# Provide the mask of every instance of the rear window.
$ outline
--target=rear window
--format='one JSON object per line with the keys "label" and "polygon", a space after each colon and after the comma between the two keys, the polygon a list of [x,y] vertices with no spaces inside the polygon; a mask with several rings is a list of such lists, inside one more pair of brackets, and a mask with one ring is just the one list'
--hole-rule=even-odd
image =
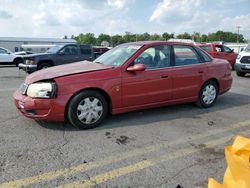
{"label": "rear window", "polygon": [[192,47],[188,46],[173,46],[175,57],[175,65],[178,66],[189,65],[194,64],[198,64],[200,62],[198,57],[196,53]]}
{"label": "rear window", "polygon": [[211,46],[209,45],[205,45],[207,46],[199,46],[199,47],[207,52],[211,52],[212,50],[211,51]]}
{"label": "rear window", "polygon": [[211,62],[212,60],[212,58],[203,51],[201,49],[197,48],[196,49],[201,57],[202,61],[205,62]]}

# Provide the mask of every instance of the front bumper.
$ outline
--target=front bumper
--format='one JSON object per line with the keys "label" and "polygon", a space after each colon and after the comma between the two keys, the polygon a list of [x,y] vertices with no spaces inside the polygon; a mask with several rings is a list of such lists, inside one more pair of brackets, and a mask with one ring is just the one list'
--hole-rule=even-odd
{"label": "front bumper", "polygon": [[21,63],[18,65],[19,69],[23,69],[25,71],[29,73],[33,72],[37,70],[37,65],[30,65]]}
{"label": "front bumper", "polygon": [[17,90],[13,95],[14,101],[16,106],[23,115],[29,118],[36,119],[36,120],[55,121],[63,121],[65,120],[64,116],[64,112],[66,104],[62,103],[62,101],[67,101],[67,97],[63,96],[58,98],[52,99],[44,99],[32,98],[28,96],[24,95],[23,95]]}
{"label": "front bumper", "polygon": [[235,63],[234,67],[236,71],[236,72],[249,73],[250,73],[250,64],[247,64]]}

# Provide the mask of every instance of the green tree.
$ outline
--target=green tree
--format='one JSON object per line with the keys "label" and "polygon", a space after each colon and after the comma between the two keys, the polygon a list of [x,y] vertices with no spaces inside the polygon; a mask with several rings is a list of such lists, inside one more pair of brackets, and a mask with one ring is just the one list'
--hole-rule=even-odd
{"label": "green tree", "polygon": [[76,38],[75,36],[75,39],[79,44],[84,44],[95,45],[96,43],[96,39],[93,33],[88,33],[84,34],[83,33],[79,34]]}
{"label": "green tree", "polygon": [[189,33],[185,32],[185,33],[177,35],[177,38],[180,39],[192,39],[191,35]]}
{"label": "green tree", "polygon": [[114,35],[116,36],[112,36],[111,39],[111,46],[116,46],[125,42],[122,36],[120,35]]}
{"label": "green tree", "polygon": [[150,40],[154,41],[155,40],[164,40],[161,35],[157,34],[154,34],[150,36]]}
{"label": "green tree", "polygon": [[96,41],[96,45],[101,45],[102,42],[105,41],[109,42],[111,45],[111,39],[110,35],[105,34],[101,33],[98,37]]}
{"label": "green tree", "polygon": [[166,32],[165,31],[162,35],[163,40],[167,40],[166,41],[170,39],[173,39],[174,38],[174,34],[172,33],[170,34]]}

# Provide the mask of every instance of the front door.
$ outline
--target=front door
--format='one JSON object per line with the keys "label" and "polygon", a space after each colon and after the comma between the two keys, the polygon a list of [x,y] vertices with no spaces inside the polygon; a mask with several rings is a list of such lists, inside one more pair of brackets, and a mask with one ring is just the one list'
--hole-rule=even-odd
{"label": "front door", "polygon": [[61,64],[66,64],[79,61],[79,51],[77,46],[75,45],[68,45],[66,46],[58,52],[57,57],[58,61],[56,63],[60,65]]}
{"label": "front door", "polygon": [[172,80],[171,76],[172,72],[172,68],[170,65],[170,50],[169,46],[159,45],[160,46],[155,46],[147,48],[139,57],[135,60],[133,64],[145,64],[147,70],[138,72],[124,72],[122,79],[122,101],[123,107],[136,106],[157,103],[165,101],[171,100],[172,96]]}

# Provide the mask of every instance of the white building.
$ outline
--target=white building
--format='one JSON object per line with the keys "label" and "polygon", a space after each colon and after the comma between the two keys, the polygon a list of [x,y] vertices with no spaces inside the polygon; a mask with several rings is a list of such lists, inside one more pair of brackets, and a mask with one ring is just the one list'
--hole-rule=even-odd
{"label": "white building", "polygon": [[26,50],[24,51],[30,51],[34,53],[37,53],[44,52],[48,49],[58,44],[60,45],[67,44],[75,43],[77,42],[73,39],[69,39],[49,38],[30,38],[12,37],[0,37],[0,47],[3,47],[9,49],[9,50],[14,52]]}

